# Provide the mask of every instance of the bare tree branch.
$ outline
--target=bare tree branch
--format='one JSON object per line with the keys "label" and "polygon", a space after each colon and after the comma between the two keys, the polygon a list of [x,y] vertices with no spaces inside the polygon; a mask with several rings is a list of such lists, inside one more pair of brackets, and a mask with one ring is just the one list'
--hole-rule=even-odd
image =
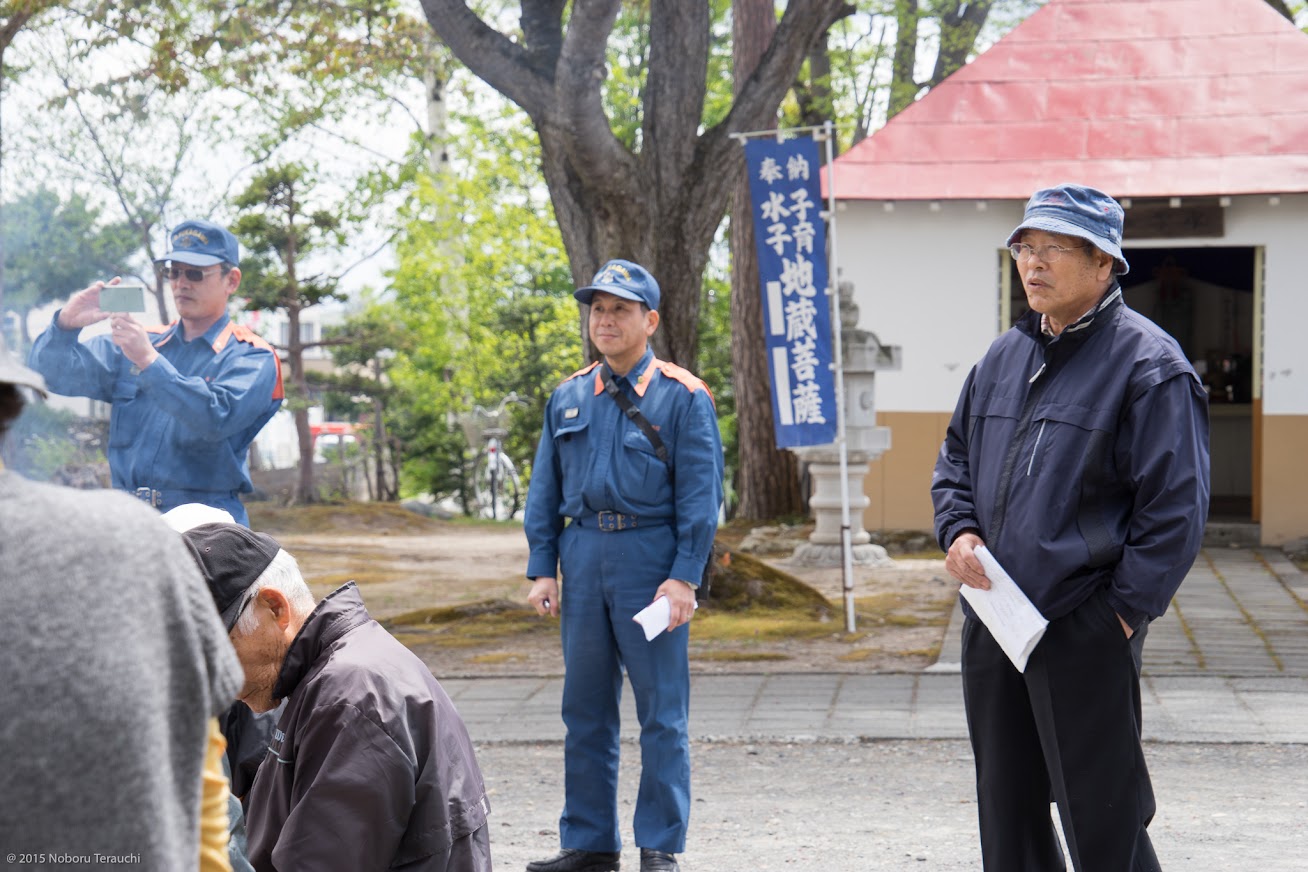
{"label": "bare tree branch", "polygon": [[[550,76],[541,72],[533,62],[534,58],[522,47],[488,25],[461,0],[421,0],[421,4],[433,30],[472,72],[520,106],[535,120],[547,113],[553,94],[553,82]],[[562,5],[552,0],[542,1],[557,6],[560,16]],[[533,0],[524,0],[524,5],[531,4]]]}

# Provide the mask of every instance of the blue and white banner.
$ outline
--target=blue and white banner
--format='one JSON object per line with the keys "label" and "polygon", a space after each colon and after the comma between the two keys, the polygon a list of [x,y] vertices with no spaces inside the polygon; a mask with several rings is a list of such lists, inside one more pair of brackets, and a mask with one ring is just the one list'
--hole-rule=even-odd
{"label": "blue and white banner", "polygon": [[775,435],[778,447],[793,447],[834,443],[837,433],[837,402],[834,382],[831,323],[824,223],[821,218],[820,162],[818,144],[809,136],[779,143],[771,139],[754,139],[745,143],[763,307],[764,329],[772,387]]}

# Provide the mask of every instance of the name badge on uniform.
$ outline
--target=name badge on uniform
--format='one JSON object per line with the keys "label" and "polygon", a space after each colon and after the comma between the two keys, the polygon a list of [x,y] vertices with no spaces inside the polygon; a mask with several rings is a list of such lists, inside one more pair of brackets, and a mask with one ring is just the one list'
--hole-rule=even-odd
{"label": "name badge on uniform", "polygon": [[564,419],[571,419],[576,418],[579,414],[579,407],[572,407],[574,408],[569,408],[564,411]]}

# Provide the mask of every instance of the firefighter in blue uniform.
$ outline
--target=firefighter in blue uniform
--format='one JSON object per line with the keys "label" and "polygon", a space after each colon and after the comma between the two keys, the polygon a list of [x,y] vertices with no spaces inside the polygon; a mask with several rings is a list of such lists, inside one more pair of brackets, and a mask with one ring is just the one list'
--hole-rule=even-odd
{"label": "firefighter in blue uniform", "polygon": [[[251,491],[247,456],[250,443],[281,405],[283,394],[280,362],[274,348],[251,331],[230,321],[226,305],[241,281],[238,241],[228,230],[205,221],[185,221],[170,235],[170,251],[157,261],[166,263],[179,320],[167,326],[145,327],[128,313],[111,313],[100,309],[100,293],[105,284],[99,281],[73,295],[34,344],[29,364],[44,376],[51,390],[69,396],[83,396],[112,404],[108,453],[113,486],[133,493],[163,511],[188,503],[201,503],[228,511],[242,525],[249,521],[238,494]],[[109,318],[111,333],[79,342],[80,329]]]}
{"label": "firefighter in blue uniform", "polygon": [[[549,400],[523,519],[530,549],[527,577],[534,580],[527,599],[541,615],[560,616],[565,672],[562,711],[565,728],[565,804],[560,823],[560,854],[527,865],[528,872],[605,872],[619,869],[620,842],[616,795],[619,757],[619,703],[624,669],[631,682],[641,729],[642,772],[633,824],[643,872],[677,872],[676,854],[684,850],[690,800],[688,626],[695,610],[696,591],[710,553],[722,497],[723,456],[712,395],[702,381],[680,367],[655,359],[647,341],[659,324],[660,290],[651,274],[635,263],[614,259],[573,296],[589,307],[589,335],[604,360],[577,372],[557,388]],[[669,629],[649,641],[632,616],[661,597],[668,598]],[[563,585],[556,578],[561,563]]]}

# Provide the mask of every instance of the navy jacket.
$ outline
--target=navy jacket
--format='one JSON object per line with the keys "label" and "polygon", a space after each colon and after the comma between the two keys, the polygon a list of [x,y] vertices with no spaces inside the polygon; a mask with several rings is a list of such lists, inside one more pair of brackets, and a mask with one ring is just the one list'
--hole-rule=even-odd
{"label": "navy jacket", "polygon": [[1054,338],[1041,335],[1039,313],[1030,312],[996,341],[968,376],[937,461],[932,486],[937,540],[946,551],[960,533],[972,529],[1047,619],[1065,615],[1103,587],[1113,609],[1133,627],[1163,614],[1200,549],[1209,501],[1207,396],[1176,342],[1152,322],[1126,307],[1115,284],[1098,308]]}

